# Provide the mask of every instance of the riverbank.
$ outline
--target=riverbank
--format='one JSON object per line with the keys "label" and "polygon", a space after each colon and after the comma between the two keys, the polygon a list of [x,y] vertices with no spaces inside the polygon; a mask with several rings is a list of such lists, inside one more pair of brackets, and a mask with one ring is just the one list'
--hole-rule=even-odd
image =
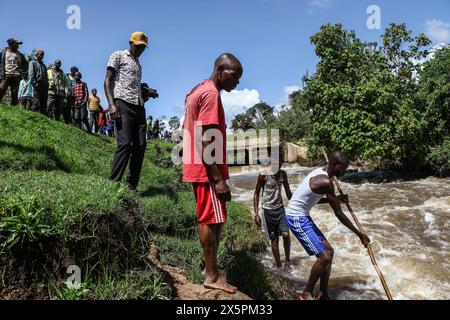
{"label": "riverbank", "polygon": [[[170,160],[171,143],[150,141],[144,162],[139,193],[130,192],[121,185],[107,181],[115,145],[114,139],[89,135],[65,124],[55,122],[36,113],[1,105],[0,110],[0,266],[2,277],[0,284],[0,298],[10,299],[179,299],[174,279],[181,273],[189,284],[201,284],[201,271],[202,253],[196,230],[195,200],[189,187],[181,183],[180,168],[172,165]],[[267,240],[254,229],[251,214],[245,206],[232,202],[229,207],[229,220],[224,231],[224,240],[219,251],[219,263],[231,282],[239,287],[244,294],[254,299],[275,299],[277,294],[272,290],[270,276],[255,257],[255,253],[265,250]],[[75,285],[66,284],[69,266],[78,266],[81,271],[81,282]],[[152,246],[157,248],[157,260],[148,258]],[[173,274],[162,265],[177,269],[178,274]]]}

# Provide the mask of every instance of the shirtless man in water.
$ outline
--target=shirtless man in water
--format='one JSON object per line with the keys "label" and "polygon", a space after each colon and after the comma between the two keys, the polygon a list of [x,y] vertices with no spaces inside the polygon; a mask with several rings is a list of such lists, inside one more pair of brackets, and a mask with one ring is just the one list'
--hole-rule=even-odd
{"label": "shirtless man in water", "polygon": [[[342,211],[340,203],[345,200],[340,197],[336,197],[333,182],[333,177],[339,177],[343,175],[349,164],[349,157],[340,151],[334,151],[329,156],[329,167],[316,169],[305,178],[294,194],[286,211],[286,219],[288,226],[310,256],[316,256],[317,260],[313,265],[307,285],[300,297],[301,300],[328,299],[328,283],[330,276],[334,251],[329,243],[310,217],[310,211],[316,204],[329,203],[334,211],[335,215],[342,223],[359,237],[363,245],[367,247],[370,242],[369,238],[358,230],[346,216]],[[320,278],[320,291],[314,296],[313,291],[316,284]],[[325,194],[326,198],[322,198]]]}
{"label": "shirtless man in water", "polygon": [[231,200],[230,188],[226,182],[229,178],[228,168],[226,160],[226,128],[225,115],[220,95],[221,89],[229,92],[236,88],[243,73],[243,69],[239,60],[231,54],[227,53],[221,55],[216,59],[213,73],[209,79],[196,86],[186,97],[185,106],[185,118],[183,126],[183,182],[192,183],[197,204],[198,226],[199,237],[204,252],[205,268],[205,276],[204,287],[208,289],[217,289],[233,294],[237,292],[237,288],[229,284],[225,276],[219,272],[217,265],[217,254],[221,233],[227,218],[226,213],[226,202]]}

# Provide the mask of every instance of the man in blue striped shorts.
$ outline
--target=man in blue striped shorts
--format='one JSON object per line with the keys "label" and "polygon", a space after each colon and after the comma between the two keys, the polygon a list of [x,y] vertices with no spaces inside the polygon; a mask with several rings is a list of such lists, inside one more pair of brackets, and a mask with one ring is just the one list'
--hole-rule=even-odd
{"label": "man in blue striped shorts", "polygon": [[[342,223],[359,237],[365,247],[370,243],[370,239],[364,234],[359,231],[346,216],[342,211],[340,203],[344,200],[340,197],[336,197],[333,182],[333,177],[338,177],[342,176],[349,165],[349,157],[340,151],[334,151],[329,156],[329,167],[316,169],[305,178],[294,194],[286,211],[286,221],[293,234],[295,235],[310,256],[316,256],[317,260],[311,270],[310,276],[306,287],[300,296],[300,300],[328,299],[328,283],[330,275],[334,250],[310,217],[310,211],[316,204],[329,203],[334,211],[336,216]],[[316,284],[320,277],[320,291],[314,296],[313,291]],[[326,198],[322,197],[326,194]]]}

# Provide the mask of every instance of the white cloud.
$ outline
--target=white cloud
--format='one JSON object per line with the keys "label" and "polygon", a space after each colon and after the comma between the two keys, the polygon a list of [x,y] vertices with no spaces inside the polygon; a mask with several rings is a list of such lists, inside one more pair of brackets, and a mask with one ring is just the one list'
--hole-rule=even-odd
{"label": "white cloud", "polygon": [[450,23],[444,22],[440,20],[434,19],[430,20],[427,20],[425,24],[426,29],[426,33],[433,41],[438,42],[442,42],[449,43],[450,41]]}
{"label": "white cloud", "polygon": [[184,115],[184,107],[183,107],[176,106],[172,107],[172,114],[176,115],[174,116],[179,116]]}
{"label": "white cloud", "polygon": [[290,86],[285,86],[283,89],[284,94],[283,96],[278,102],[275,106],[276,113],[280,111],[282,106],[290,104],[289,103],[289,97],[292,93],[301,89],[301,87],[296,85],[292,85]]}
{"label": "white cloud", "polygon": [[335,1],[336,0],[310,0],[308,4],[310,7],[320,9],[328,9],[332,7]]}
{"label": "white cloud", "polygon": [[428,54],[426,57],[419,60],[413,59],[412,62],[416,65],[420,65],[428,61],[433,59],[437,51],[438,51],[444,48],[449,45],[443,43],[439,43],[428,50]]}
{"label": "white cloud", "polygon": [[223,92],[221,96],[225,112],[226,118],[227,123],[230,124],[233,119],[237,114],[245,112],[249,108],[260,102],[260,95],[258,91],[254,89],[244,89],[242,90],[234,90],[230,92]]}

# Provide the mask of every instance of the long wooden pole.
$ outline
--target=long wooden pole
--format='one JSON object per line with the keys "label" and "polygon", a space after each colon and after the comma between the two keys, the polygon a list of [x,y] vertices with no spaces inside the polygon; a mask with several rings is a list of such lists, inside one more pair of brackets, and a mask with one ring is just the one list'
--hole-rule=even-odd
{"label": "long wooden pole", "polygon": [[[368,253],[370,257],[372,263],[380,279],[388,300],[393,300],[393,297],[382,272],[378,265],[377,261],[373,252],[371,244],[368,244],[367,247]],[[333,176],[333,180],[337,188],[354,220],[360,232],[366,234],[365,230],[360,223],[356,215],[351,207],[347,198],[346,198],[344,193],[337,178]],[[322,148],[324,154],[325,158],[329,163],[328,157],[324,149]]]}

